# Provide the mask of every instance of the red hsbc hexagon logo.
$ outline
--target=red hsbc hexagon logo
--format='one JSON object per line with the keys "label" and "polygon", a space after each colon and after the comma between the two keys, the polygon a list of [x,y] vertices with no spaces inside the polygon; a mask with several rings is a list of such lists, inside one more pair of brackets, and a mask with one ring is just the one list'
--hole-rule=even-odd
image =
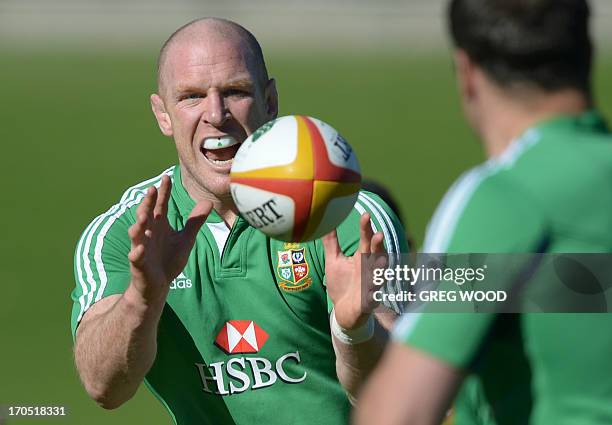
{"label": "red hsbc hexagon logo", "polygon": [[228,354],[255,353],[260,350],[268,339],[269,335],[252,320],[230,320],[222,327],[215,340],[215,343]]}

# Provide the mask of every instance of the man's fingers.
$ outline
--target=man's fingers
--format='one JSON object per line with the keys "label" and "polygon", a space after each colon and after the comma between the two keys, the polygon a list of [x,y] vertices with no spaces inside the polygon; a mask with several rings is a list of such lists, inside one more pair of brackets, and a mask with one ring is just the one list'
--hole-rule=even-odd
{"label": "man's fingers", "polygon": [[144,259],[144,255],[145,251],[144,245],[140,244],[138,245],[137,245],[129,252],[128,257],[129,261],[135,265],[136,266],[140,266],[142,263]]}
{"label": "man's fingers", "polygon": [[213,206],[211,201],[201,201],[196,204],[190,213],[189,219],[194,218],[202,218],[206,219],[212,210]]}
{"label": "man's fingers", "polygon": [[136,223],[131,226],[128,230],[128,236],[129,236],[133,246],[144,243],[145,239],[147,235],[148,227],[147,219],[144,213],[137,219]]}
{"label": "man's fingers", "polygon": [[368,213],[364,213],[360,219],[360,238],[359,251],[363,254],[367,254],[371,252],[371,243],[373,235],[373,232],[370,221],[370,216]]}
{"label": "man's fingers", "polygon": [[157,190],[154,186],[150,186],[147,191],[145,197],[137,209],[137,221],[146,226],[148,225],[153,217],[153,209],[157,199]]}
{"label": "man's fingers", "polygon": [[201,227],[210,213],[212,209],[212,203],[209,201],[202,201],[197,204],[192,210],[182,231],[186,236],[189,241],[193,241]]}
{"label": "man's fingers", "polygon": [[128,230],[128,235],[132,241],[136,241],[137,239],[141,238],[143,231],[142,233],[143,226],[141,223],[137,222],[135,224],[131,226]]}
{"label": "man's fingers", "polygon": [[147,219],[149,223],[151,223],[153,219],[153,213],[154,207],[157,201],[158,195],[158,189],[153,186],[148,189],[147,194],[148,201],[147,208]]}
{"label": "man's fingers", "polygon": [[378,255],[374,262],[374,268],[379,268],[377,269],[385,268],[387,267],[389,262],[388,260],[388,256],[386,255]]}
{"label": "man's fingers", "polygon": [[384,236],[382,232],[378,232],[372,237],[371,244],[371,253],[376,255],[373,256],[374,262],[373,261],[374,268],[386,268],[388,265],[388,256],[383,254],[387,253],[385,249],[383,244]]}
{"label": "man's fingers", "polygon": [[382,232],[378,232],[372,236],[370,245],[370,249],[372,253],[383,253],[385,252],[384,243],[383,245],[384,236]]}
{"label": "man's fingers", "polygon": [[[128,229],[128,234],[134,245],[142,243],[145,237],[150,239],[153,234],[152,228],[154,216],[159,216],[160,213],[167,214],[167,210],[160,210],[158,206],[164,197],[166,206],[170,191],[169,179],[166,175],[162,179],[162,184],[159,191],[153,186],[149,187],[144,198],[136,210],[136,223]],[[164,182],[164,178],[168,179]]]}
{"label": "man's fingers", "polygon": [[338,241],[336,229],[334,229],[330,232],[322,237],[322,241],[325,252],[326,259],[336,258],[341,252],[341,249]]}
{"label": "man's fingers", "polygon": [[154,218],[165,217],[167,216],[169,197],[170,199],[172,185],[170,177],[166,175],[163,175],[157,198],[155,205],[153,214]]}

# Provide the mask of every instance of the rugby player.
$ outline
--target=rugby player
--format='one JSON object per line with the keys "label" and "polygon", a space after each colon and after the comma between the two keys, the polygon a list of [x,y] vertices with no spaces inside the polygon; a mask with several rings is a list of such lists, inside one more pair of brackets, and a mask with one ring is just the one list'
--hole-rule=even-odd
{"label": "rugby player", "polygon": [[[464,174],[448,191],[430,222],[423,251],[433,253],[610,253],[612,248],[612,138],[604,118],[596,111],[591,89],[592,45],[589,33],[589,6],[585,0],[451,0],[449,11],[450,30],[454,45],[454,59],[458,88],[467,120],[481,138],[488,161]],[[440,424],[466,377],[470,378],[458,397],[453,421],[457,424],[487,423],[548,425],[577,424],[612,424],[612,377],[608,371],[612,354],[612,314],[450,314],[428,313],[406,314],[394,329],[394,340],[365,390],[354,421],[361,425]]]}
{"label": "rugby player", "polygon": [[160,50],[157,93],[151,96],[152,109],[162,134],[175,139],[179,164],[127,190],[118,203],[89,223],[78,243],[75,258],[76,287],[73,293],[72,331],[75,339],[75,362],[87,393],[104,408],[113,409],[129,400],[143,381],[161,401],[176,424],[346,424],[350,402],[382,351],[393,315],[373,317],[373,306],[362,304],[360,283],[352,277],[361,275],[360,254],[385,250],[394,254],[407,251],[403,228],[391,210],[376,195],[362,191],[352,213],[337,229],[321,240],[305,243],[286,243],[270,239],[240,218],[229,192],[229,170],[238,146],[256,129],[277,116],[278,98],[274,80],[268,77],[261,48],[254,36],[237,23],[207,17],[190,23],[176,31]]}

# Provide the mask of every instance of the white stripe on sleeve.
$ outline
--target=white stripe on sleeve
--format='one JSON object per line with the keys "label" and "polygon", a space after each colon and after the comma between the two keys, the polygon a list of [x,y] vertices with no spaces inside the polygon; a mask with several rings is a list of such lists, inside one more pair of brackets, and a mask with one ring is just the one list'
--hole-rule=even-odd
{"label": "white stripe on sleeve", "polygon": [[[94,300],[99,301],[103,292],[99,291],[97,283],[94,277],[89,255],[93,238],[99,227],[106,219],[110,217],[111,224],[106,223],[103,227],[96,241],[94,256],[97,271],[101,281],[104,276],[104,288],[106,284],[106,274],[101,259],[102,246],[100,242],[104,237],[116,219],[142,198],[146,192],[143,189],[137,190],[145,184],[159,180],[156,186],[159,187],[162,175],[171,175],[173,171],[174,167],[170,167],[160,175],[154,178],[138,184],[127,190],[122,197],[120,202],[112,207],[106,212],[95,218],[86,229],[81,238],[77,247],[76,265],[77,269],[77,276],[82,289],[82,293],[79,297],[80,311],[76,321],[79,322],[86,311],[91,307],[95,294],[98,288],[98,295]],[[85,278],[83,275],[83,268],[85,272]]]}
{"label": "white stripe on sleeve", "polygon": [[[396,245],[397,241],[393,241],[393,236],[380,212],[376,207],[374,202],[371,202],[360,193],[355,208],[359,211],[362,216],[367,210],[361,205],[358,203],[361,202],[367,206],[371,213],[371,217],[370,221],[374,232],[377,232],[373,218],[375,218],[381,229],[384,238],[387,251],[389,255],[390,267],[394,267],[397,262],[396,255],[397,257]],[[384,305],[391,308],[397,313],[401,312],[400,306],[394,301],[388,301],[383,303]],[[392,286],[396,286],[396,282],[387,281],[385,287],[387,293],[394,293],[398,291]]]}

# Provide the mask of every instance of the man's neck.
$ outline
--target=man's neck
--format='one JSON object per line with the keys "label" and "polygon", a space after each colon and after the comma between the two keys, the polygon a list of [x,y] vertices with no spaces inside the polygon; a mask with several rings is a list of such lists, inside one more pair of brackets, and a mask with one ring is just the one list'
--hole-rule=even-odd
{"label": "man's neck", "polygon": [[577,90],[567,90],[551,94],[545,94],[520,97],[505,97],[497,98],[494,102],[490,102],[492,106],[486,108],[486,119],[482,119],[481,135],[483,139],[486,152],[488,158],[496,157],[502,154],[512,142],[523,134],[530,128],[542,122],[558,116],[569,115],[579,115],[591,107],[589,99],[581,92]]}
{"label": "man's neck", "polygon": [[203,201],[211,201],[214,209],[217,213],[224,221],[229,228],[232,227],[238,215],[237,209],[230,192],[223,196],[217,196],[204,188],[199,184],[195,180],[186,170],[185,167],[181,166],[181,173],[183,186],[191,198],[197,203]]}

